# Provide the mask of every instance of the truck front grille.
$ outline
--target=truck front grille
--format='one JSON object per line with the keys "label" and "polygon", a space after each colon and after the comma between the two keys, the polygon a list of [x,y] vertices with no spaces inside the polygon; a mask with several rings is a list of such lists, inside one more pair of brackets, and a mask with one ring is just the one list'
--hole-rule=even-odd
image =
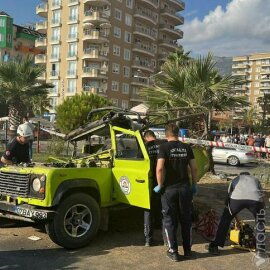
{"label": "truck front grille", "polygon": [[29,184],[30,174],[24,174],[5,172],[0,172],[0,194],[3,195],[7,195],[13,197],[28,197],[29,191]]}

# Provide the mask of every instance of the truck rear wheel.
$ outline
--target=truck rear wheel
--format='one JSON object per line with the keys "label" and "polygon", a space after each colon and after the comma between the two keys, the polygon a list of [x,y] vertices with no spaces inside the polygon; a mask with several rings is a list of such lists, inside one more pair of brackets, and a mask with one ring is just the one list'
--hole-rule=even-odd
{"label": "truck rear wheel", "polygon": [[46,224],[46,230],[48,234],[52,241],[61,246],[68,249],[73,249],[80,248],[87,245],[92,238],[94,237],[98,230],[100,222],[100,208],[98,204],[95,199],[88,195],[83,193],[78,193],[68,197],[61,202],[58,207],[55,215],[52,221]]}

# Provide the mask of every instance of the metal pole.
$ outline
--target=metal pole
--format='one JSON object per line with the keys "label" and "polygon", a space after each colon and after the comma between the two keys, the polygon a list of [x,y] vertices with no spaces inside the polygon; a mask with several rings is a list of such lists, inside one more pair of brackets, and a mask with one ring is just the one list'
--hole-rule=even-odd
{"label": "metal pole", "polygon": [[40,141],[39,137],[40,131],[40,121],[38,121],[38,125],[37,138],[37,153],[40,153]]}
{"label": "metal pole", "polygon": [[7,148],[8,138],[8,120],[6,120],[5,123],[5,148]]}

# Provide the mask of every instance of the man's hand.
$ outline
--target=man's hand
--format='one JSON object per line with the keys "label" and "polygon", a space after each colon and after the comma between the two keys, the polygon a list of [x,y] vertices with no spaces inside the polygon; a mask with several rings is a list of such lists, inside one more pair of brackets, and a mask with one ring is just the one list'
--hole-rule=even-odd
{"label": "man's hand", "polygon": [[156,193],[159,193],[160,192],[162,187],[159,185],[158,185],[152,190]]}
{"label": "man's hand", "polygon": [[198,191],[198,188],[196,183],[193,183],[191,187],[192,193],[194,196],[197,195]]}

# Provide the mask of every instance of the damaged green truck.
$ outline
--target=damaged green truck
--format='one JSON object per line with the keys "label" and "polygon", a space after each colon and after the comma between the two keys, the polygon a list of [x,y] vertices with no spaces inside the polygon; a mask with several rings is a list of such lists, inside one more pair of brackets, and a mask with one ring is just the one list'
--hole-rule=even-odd
{"label": "damaged green truck", "polygon": [[[151,179],[149,158],[141,135],[142,125],[139,117],[118,111],[106,113],[100,120],[90,122],[66,135],[65,139],[74,146],[73,157],[67,161],[55,159],[48,163],[28,164],[21,164],[14,166],[7,166],[0,169],[0,217],[33,222],[44,223],[47,232],[52,241],[63,247],[71,249],[83,247],[93,239],[100,226],[102,210],[122,203],[144,208],[150,208]],[[200,178],[208,170],[209,164],[206,152],[201,148],[194,147],[194,153],[199,169]]]}

